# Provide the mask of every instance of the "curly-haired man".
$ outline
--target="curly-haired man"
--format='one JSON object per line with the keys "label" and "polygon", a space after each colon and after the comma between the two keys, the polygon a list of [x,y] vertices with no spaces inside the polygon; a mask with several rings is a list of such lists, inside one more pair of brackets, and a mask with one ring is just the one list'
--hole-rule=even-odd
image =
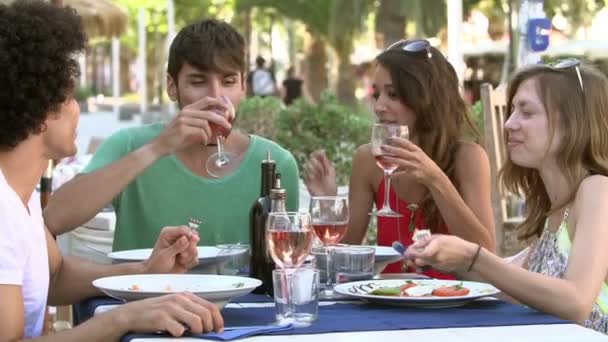
{"label": "curly-haired man", "polygon": [[[79,16],[69,8],[60,8],[41,1],[25,1],[0,6],[0,271],[0,341],[16,341],[39,337],[42,332],[46,303],[54,305],[74,303],[101,293],[90,284],[93,280],[104,276],[147,272],[151,273],[182,272],[198,262],[196,247],[198,236],[189,236],[189,227],[168,227],[161,232],[151,257],[146,262],[108,266],[97,265],[70,257],[62,257],[55,242],[44,225],[39,199],[35,194],[35,187],[50,159],[58,159],[76,153],[75,138],[79,115],[79,107],[73,96],[74,82],[79,70],[73,56],[84,49],[85,39]],[[182,335],[187,326],[193,332],[221,330],[223,326],[222,317],[215,306],[191,294],[177,294],[131,303],[94,318],[69,331],[46,336],[43,341],[115,341],[128,331],[150,332],[165,330],[175,335]]]}
{"label": "curly-haired man", "polygon": [[224,177],[214,178],[205,163],[217,149],[212,128],[216,125],[228,130],[232,127],[224,117],[215,113],[214,109],[227,106],[220,99],[226,97],[237,107],[246,94],[245,71],[246,67],[244,38],[229,24],[218,20],[208,19],[183,27],[172,43],[169,54],[167,80],[169,97],[178,103],[181,112],[169,123],[160,123],[122,130],[107,139],[100,147],[83,173],[56,191],[44,213],[47,224],[56,235],[85,223],[109,203],[113,205],[117,216],[113,247],[114,251],[151,247],[160,227],[185,223],[189,216],[203,220],[200,244],[209,245],[243,242],[249,243],[249,212],[251,205],[260,195],[260,164],[269,150],[282,176],[283,187],[287,190],[287,209],[295,211],[298,207],[298,169],[294,158],[289,152],[270,140],[235,130],[230,133],[225,141],[225,149],[237,157],[233,159],[234,170]]}

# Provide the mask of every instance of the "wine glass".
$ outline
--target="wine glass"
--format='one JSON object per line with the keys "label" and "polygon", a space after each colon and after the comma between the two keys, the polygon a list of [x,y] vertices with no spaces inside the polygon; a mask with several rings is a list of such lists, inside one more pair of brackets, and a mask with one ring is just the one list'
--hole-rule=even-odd
{"label": "wine glass", "polygon": [[314,231],[316,235],[326,248],[326,269],[327,273],[326,284],[323,295],[330,298],[333,294],[333,289],[334,279],[332,279],[333,259],[334,248],[343,238],[347,231],[349,216],[349,205],[347,196],[312,196],[310,203],[310,212]]}
{"label": "wine glass", "polygon": [[[238,164],[236,161],[237,157],[234,153],[226,151],[224,147],[224,143],[231,131],[212,122],[208,122],[213,133],[212,140],[215,136],[217,147],[217,152],[209,156],[206,163],[206,168],[209,174],[214,177],[220,178],[232,172]],[[225,117],[229,123],[232,123],[235,117],[235,107],[227,96],[221,96],[220,98],[225,104],[227,108],[219,107],[212,108],[212,111],[218,115]]]}
{"label": "wine glass", "polygon": [[391,179],[391,175],[394,170],[397,169],[397,164],[388,161],[383,157],[390,156],[381,149],[382,145],[388,145],[390,138],[396,137],[409,138],[409,134],[408,127],[404,125],[379,123],[373,124],[372,133],[372,152],[374,155],[376,163],[384,172],[385,187],[384,196],[384,202],[382,208],[371,213],[378,216],[385,217],[402,217],[402,215],[395,211],[390,207],[389,198]]}
{"label": "wine glass", "polygon": [[292,323],[295,319],[293,307],[293,275],[298,267],[302,264],[310,252],[312,247],[313,235],[311,223],[311,218],[308,213],[288,212],[270,212],[266,222],[266,236],[269,251],[276,265],[284,271],[288,290],[286,292],[287,305],[290,313],[285,315],[285,320],[278,323]]}

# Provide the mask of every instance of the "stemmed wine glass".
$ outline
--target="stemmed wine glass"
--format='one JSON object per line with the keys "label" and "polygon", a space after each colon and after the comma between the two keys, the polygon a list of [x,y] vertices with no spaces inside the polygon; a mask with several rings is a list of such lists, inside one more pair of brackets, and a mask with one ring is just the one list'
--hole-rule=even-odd
{"label": "stemmed wine glass", "polygon": [[[224,143],[231,131],[223,127],[209,121],[209,124],[215,138],[217,145],[217,152],[209,156],[206,163],[206,169],[211,176],[218,178],[222,177],[232,172],[235,168],[237,164],[236,161],[237,157],[234,153],[226,151],[224,147]],[[235,110],[234,106],[228,97],[223,95],[219,98],[226,104],[226,109],[217,107],[212,109],[217,115],[224,116],[229,123],[232,123],[235,117]]]}
{"label": "stemmed wine glass", "polygon": [[310,212],[312,220],[312,225],[316,235],[326,248],[326,270],[327,272],[326,285],[323,293],[325,297],[331,297],[333,294],[334,279],[332,279],[333,259],[334,248],[343,238],[347,231],[349,216],[349,205],[347,196],[312,196],[310,203]]}
{"label": "stemmed wine glass", "polygon": [[282,269],[286,277],[287,290],[286,293],[287,304],[290,314],[285,314],[285,320],[278,323],[292,323],[295,319],[294,311],[293,288],[293,276],[296,270],[304,261],[311,251],[313,236],[310,214],[301,212],[270,212],[266,222],[266,232],[267,244],[272,258],[278,267]]}
{"label": "stemmed wine glass", "polygon": [[390,207],[389,198],[391,179],[391,175],[394,170],[397,169],[397,164],[389,162],[384,158],[387,154],[382,149],[382,145],[389,145],[389,140],[394,137],[409,138],[409,134],[408,127],[404,125],[379,123],[373,124],[371,141],[372,143],[372,152],[374,155],[376,163],[384,172],[385,185],[384,200],[382,208],[371,213],[378,216],[385,217],[402,217],[402,215],[395,211]]}

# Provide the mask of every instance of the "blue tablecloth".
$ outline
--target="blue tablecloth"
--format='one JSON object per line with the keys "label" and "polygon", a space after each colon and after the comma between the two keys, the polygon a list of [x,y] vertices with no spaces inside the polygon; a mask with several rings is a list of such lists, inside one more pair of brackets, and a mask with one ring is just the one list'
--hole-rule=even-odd
{"label": "blue tablecloth", "polygon": [[[289,331],[268,333],[272,335],[307,334],[337,332],[368,331],[418,329],[500,326],[571,323],[529,308],[501,301],[476,301],[462,307],[442,309],[423,309],[362,304],[343,303],[319,307],[319,319],[309,327],[297,329]],[[226,326],[262,325],[272,323],[275,319],[274,307],[244,308],[227,308],[222,311]],[[123,337],[122,342],[128,342],[136,338],[164,336],[151,334],[130,334]]]}

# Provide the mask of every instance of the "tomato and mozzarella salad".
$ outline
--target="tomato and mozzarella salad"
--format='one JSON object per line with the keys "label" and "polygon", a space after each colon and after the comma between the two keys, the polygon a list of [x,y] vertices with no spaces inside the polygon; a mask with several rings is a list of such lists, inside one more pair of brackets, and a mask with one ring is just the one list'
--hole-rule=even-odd
{"label": "tomato and mozzarella salad", "polygon": [[371,295],[387,296],[410,297],[418,297],[429,296],[446,297],[465,296],[469,294],[470,290],[462,285],[462,283],[448,286],[439,286],[435,284],[419,284],[411,280],[400,286],[390,287],[381,287],[370,292]]}

